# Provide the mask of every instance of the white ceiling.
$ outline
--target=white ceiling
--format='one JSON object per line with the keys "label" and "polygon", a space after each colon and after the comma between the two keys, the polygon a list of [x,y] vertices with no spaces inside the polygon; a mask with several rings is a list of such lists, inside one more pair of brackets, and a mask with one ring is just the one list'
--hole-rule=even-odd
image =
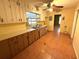
{"label": "white ceiling", "polygon": [[[75,5],[79,4],[79,0],[54,0],[52,3],[59,6],[64,6],[64,8],[67,8],[77,6]],[[42,5],[43,3],[43,1],[48,1],[46,0],[26,0],[26,3],[29,3],[35,5]]]}
{"label": "white ceiling", "polygon": [[79,0],[54,0],[53,3],[59,6],[61,6],[61,5],[65,7],[66,8],[73,7],[79,4]]}

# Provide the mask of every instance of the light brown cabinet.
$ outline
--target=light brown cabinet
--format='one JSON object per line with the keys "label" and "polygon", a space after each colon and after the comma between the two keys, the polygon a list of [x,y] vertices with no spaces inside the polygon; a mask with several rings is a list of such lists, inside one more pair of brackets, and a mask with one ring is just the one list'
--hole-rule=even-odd
{"label": "light brown cabinet", "polygon": [[4,0],[0,0],[0,24],[4,24],[8,22],[7,21],[6,18],[7,20],[6,15],[4,4]]}
{"label": "light brown cabinet", "polygon": [[13,21],[13,16],[11,6],[10,0],[3,0],[3,5],[4,3],[3,8],[5,8],[6,17],[7,23],[12,23]]}
{"label": "light brown cabinet", "polygon": [[14,23],[15,23],[17,18],[16,15],[16,1],[12,0],[9,1],[10,3],[11,8],[10,6],[11,10],[12,16],[13,22]]}
{"label": "light brown cabinet", "polygon": [[[0,24],[14,23],[19,23],[26,22],[26,16],[24,15],[25,13],[24,6],[23,8],[20,0],[16,1],[18,0],[0,0]],[[20,2],[20,3],[19,4],[19,2]]]}
{"label": "light brown cabinet", "polygon": [[11,6],[12,14],[14,21],[14,23],[19,23],[23,22],[24,19],[23,18],[24,15],[23,14],[22,7],[21,9],[21,4],[20,0],[16,1],[12,0],[10,2]]}
{"label": "light brown cabinet", "polygon": [[1,41],[0,44],[0,59],[11,59],[11,53],[8,42],[6,39],[5,41]]}
{"label": "light brown cabinet", "polygon": [[26,22],[26,18],[25,13],[26,13],[25,10],[25,4],[21,1],[23,0],[19,0],[20,4],[19,6],[20,16],[20,21],[22,22]]}

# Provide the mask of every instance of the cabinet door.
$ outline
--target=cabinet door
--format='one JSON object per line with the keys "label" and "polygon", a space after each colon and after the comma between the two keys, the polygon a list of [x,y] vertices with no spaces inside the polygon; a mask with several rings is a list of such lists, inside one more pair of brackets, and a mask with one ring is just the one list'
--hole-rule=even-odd
{"label": "cabinet door", "polygon": [[15,11],[16,13],[16,22],[19,23],[20,21],[20,11],[19,6],[17,2],[18,1],[14,2],[17,4],[15,4],[16,6],[15,10],[16,9]]}
{"label": "cabinet door", "polygon": [[4,24],[7,23],[6,16],[5,8],[4,5],[4,1],[2,0],[0,0],[0,24]]}
{"label": "cabinet door", "polygon": [[26,22],[25,13],[25,11],[23,7],[21,7],[20,10],[22,21],[22,22]]}
{"label": "cabinet door", "polygon": [[23,0],[20,0],[20,13],[22,22],[25,22],[26,21],[25,16],[25,7],[23,2],[21,1]]}
{"label": "cabinet door", "polygon": [[32,44],[34,41],[34,31],[29,32],[29,36],[28,34],[29,40],[29,44]]}
{"label": "cabinet door", "polygon": [[14,38],[10,38],[9,41],[8,39],[11,51],[13,57],[19,53],[18,46],[18,39],[17,41],[16,37],[12,37]]}
{"label": "cabinet door", "polygon": [[12,23],[13,22],[12,13],[11,9],[10,0],[3,0],[4,4],[5,10],[6,15],[7,23]]}
{"label": "cabinet door", "polygon": [[39,39],[39,34],[38,30],[35,30],[34,35],[34,39],[35,41]]}
{"label": "cabinet door", "polygon": [[16,23],[16,4],[14,0],[10,0],[11,10],[12,12],[13,22]]}
{"label": "cabinet door", "polygon": [[28,43],[28,33],[26,33],[22,35],[24,41],[24,45],[25,49],[29,44]]}
{"label": "cabinet door", "polygon": [[23,18],[23,12],[21,7],[19,7],[20,13],[20,22],[22,22]]}
{"label": "cabinet door", "polygon": [[26,22],[26,15],[25,6],[23,9],[23,22]]}
{"label": "cabinet door", "polygon": [[23,35],[18,35],[16,39],[18,40],[18,47],[19,49],[18,50],[19,52],[23,50],[24,50],[24,40],[22,36]]}
{"label": "cabinet door", "polygon": [[0,59],[11,59],[11,53],[8,43],[8,41],[1,41],[0,44]]}

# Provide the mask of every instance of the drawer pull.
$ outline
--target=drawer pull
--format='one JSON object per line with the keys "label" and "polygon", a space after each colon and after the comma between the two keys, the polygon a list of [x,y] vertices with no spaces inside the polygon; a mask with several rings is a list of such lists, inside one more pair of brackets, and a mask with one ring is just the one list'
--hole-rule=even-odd
{"label": "drawer pull", "polygon": [[1,18],[1,22],[4,22],[3,18]]}

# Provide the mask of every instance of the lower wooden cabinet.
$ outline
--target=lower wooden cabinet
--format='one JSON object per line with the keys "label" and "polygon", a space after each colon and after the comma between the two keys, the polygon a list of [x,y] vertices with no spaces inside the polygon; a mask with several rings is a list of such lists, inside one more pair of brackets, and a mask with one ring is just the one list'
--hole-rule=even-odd
{"label": "lower wooden cabinet", "polygon": [[38,29],[25,33],[19,35],[5,40],[4,41],[0,41],[0,59],[10,59],[22,51],[27,47],[34,42],[39,39],[39,37],[43,36],[47,31],[47,27],[43,27],[43,28]]}
{"label": "lower wooden cabinet", "polygon": [[40,37],[41,37],[46,34],[48,29],[47,30],[47,26],[46,26],[44,27],[43,27],[39,29]]}
{"label": "lower wooden cabinet", "polygon": [[8,42],[6,39],[5,41],[1,41],[0,44],[0,59],[11,59],[11,53]]}
{"label": "lower wooden cabinet", "polygon": [[34,42],[34,31],[32,31],[28,33],[28,36],[29,40],[28,40],[30,45],[31,44]]}
{"label": "lower wooden cabinet", "polygon": [[27,33],[23,34],[22,34],[12,38],[8,39],[9,47],[10,45],[11,53],[12,57],[13,57],[19,53],[20,52],[24,50],[28,45]]}
{"label": "lower wooden cabinet", "polygon": [[32,31],[28,33],[29,44],[31,44],[37,40],[39,39],[39,33],[38,29],[33,31]]}
{"label": "lower wooden cabinet", "polygon": [[13,57],[19,53],[18,43],[18,39],[17,41],[16,37],[12,37],[14,38],[11,38],[7,41],[9,41],[9,44],[11,52],[12,57]]}
{"label": "lower wooden cabinet", "polygon": [[39,33],[38,29],[34,31],[34,41],[38,40],[39,38]]}
{"label": "lower wooden cabinet", "polygon": [[17,41],[18,46],[18,50],[20,53],[23,49],[24,51],[24,39],[22,35],[23,34],[20,35],[19,34],[16,38],[18,42]]}
{"label": "lower wooden cabinet", "polygon": [[28,39],[29,39],[27,34],[29,33],[24,33],[23,35],[22,33],[22,37],[24,42],[24,48],[28,47],[29,46]]}

